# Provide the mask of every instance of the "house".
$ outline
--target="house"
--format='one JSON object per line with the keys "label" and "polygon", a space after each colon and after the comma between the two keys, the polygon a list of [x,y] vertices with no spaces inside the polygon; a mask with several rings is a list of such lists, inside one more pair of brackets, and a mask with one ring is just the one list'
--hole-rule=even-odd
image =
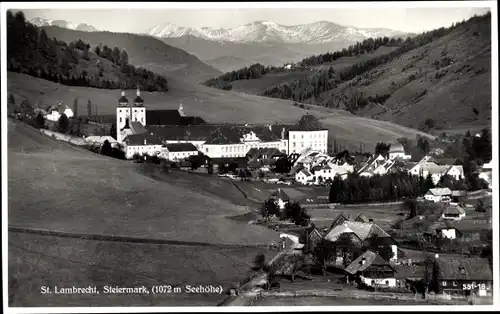
{"label": "house", "polygon": [[368,250],[361,255],[346,267],[345,271],[348,276],[348,281],[353,279],[360,283],[370,287],[379,288],[387,288],[396,287],[397,282],[396,279],[396,272],[392,265],[375,252]]}
{"label": "house", "polygon": [[279,209],[284,209],[287,204],[291,201],[290,197],[280,188],[279,188],[271,194],[268,199],[268,200],[271,199],[275,201],[275,203]]}
{"label": "house", "polygon": [[464,178],[465,177],[464,174],[463,166],[461,165],[453,165],[449,167],[449,169],[444,174],[452,177],[456,180],[460,180]]}
{"label": "house", "polygon": [[425,199],[429,201],[437,203],[438,202],[447,202],[451,200],[452,192],[449,188],[432,188],[434,189],[429,189],[429,190],[424,196]]}
{"label": "house", "polygon": [[483,164],[483,165],[479,171],[478,177],[488,183],[488,187],[491,188],[492,188],[492,182],[493,184],[492,177],[492,163],[490,160],[490,162]]}
{"label": "house", "polygon": [[396,159],[409,160],[411,159],[411,154],[406,154],[404,148],[400,143],[395,143],[397,144],[391,144],[391,146],[389,150],[389,159],[392,160]]}
{"label": "house", "polygon": [[389,160],[388,160],[380,154],[376,156],[372,156],[358,171],[359,176],[369,177],[373,176],[375,174],[379,174],[383,175],[383,174],[387,173],[388,167],[393,165],[393,161]]}
{"label": "house", "polygon": [[443,210],[441,216],[442,219],[459,220],[460,220],[466,216],[466,212],[464,208],[460,206],[448,205]]}
{"label": "house", "polygon": [[74,115],[73,111],[66,105],[61,104],[63,103],[59,103],[55,106],[51,106],[47,109],[47,113],[45,117],[46,119],[50,121],[57,122],[62,115],[63,114],[65,114],[67,118],[72,118]]}
{"label": "house", "polygon": [[315,183],[315,176],[310,172],[306,169],[301,169],[295,176],[295,181],[296,181],[302,184],[306,185]]}
{"label": "house", "polygon": [[372,220],[367,218],[365,215],[361,214],[357,216],[354,220],[356,222],[360,222],[365,223],[372,222]]}
{"label": "house", "polygon": [[361,240],[361,247],[390,247],[393,253],[393,257],[390,259],[396,261],[398,258],[398,249],[396,241],[379,226],[372,222],[366,223],[355,221],[345,221],[340,225],[338,225],[329,230],[323,239],[333,242],[337,242],[343,234],[347,234],[351,233]]}
{"label": "house", "polygon": [[171,144],[165,144],[166,149],[167,147],[168,153],[168,159],[172,161],[177,161],[189,158],[189,156],[194,156],[199,154],[198,150],[193,144],[189,143],[173,143]]}
{"label": "house", "polygon": [[140,155],[159,156],[159,157],[168,158],[168,151],[164,146],[161,140],[155,136],[148,133],[144,133],[140,134],[135,134],[129,135],[125,138],[124,143],[125,157],[128,159],[132,159],[136,154]]}
{"label": "house", "polygon": [[252,148],[245,154],[248,159],[248,167],[251,169],[263,169],[265,168],[269,170],[270,167],[275,164],[278,159],[282,157],[286,157],[286,155],[277,148]]}
{"label": "house", "polygon": [[316,150],[323,153],[327,153],[328,149],[328,129],[322,127],[318,120],[314,115],[306,114],[300,118],[298,122],[295,125],[288,127],[288,153],[299,153],[308,148]]}
{"label": "house", "polygon": [[85,142],[90,143],[88,144],[100,145],[104,144],[105,141],[108,141],[111,145],[113,147],[118,147],[118,143],[113,137],[109,136],[87,136],[89,137],[85,137]]}
{"label": "house", "polygon": [[467,191],[463,190],[452,190],[451,201],[451,202],[455,203],[459,203],[464,201],[465,200],[467,195]]}
{"label": "house", "polygon": [[330,230],[329,231],[337,226],[344,224],[344,222],[349,221],[350,221],[350,215],[346,214],[343,212],[337,216],[330,226],[328,230]]}
{"label": "house", "polygon": [[463,256],[459,258],[447,255],[440,256],[436,254],[434,265],[436,272],[436,276],[432,279],[438,282],[440,292],[451,295],[471,295],[481,297],[488,296],[492,296],[493,290],[492,284],[493,280],[492,267],[488,259],[479,257],[467,257]]}
{"label": "house", "polygon": [[438,238],[455,240],[453,239],[461,238],[463,234],[456,227],[449,223],[441,221],[437,221],[430,226],[423,234],[426,237],[432,239]]}

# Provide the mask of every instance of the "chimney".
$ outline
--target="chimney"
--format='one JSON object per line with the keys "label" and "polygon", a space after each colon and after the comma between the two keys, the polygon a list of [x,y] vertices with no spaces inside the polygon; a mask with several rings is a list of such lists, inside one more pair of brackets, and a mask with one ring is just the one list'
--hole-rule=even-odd
{"label": "chimney", "polygon": [[366,263],[366,259],[363,257],[361,261],[361,265],[364,265]]}
{"label": "chimney", "polygon": [[285,129],[283,126],[281,134],[281,139],[284,140],[285,138]]}
{"label": "chimney", "polygon": [[147,145],[147,141],[145,137],[144,141],[144,145]]}
{"label": "chimney", "polygon": [[270,123],[268,127],[271,132],[272,130],[272,125]]}
{"label": "chimney", "polygon": [[435,255],[435,259],[438,259],[439,258],[439,254],[436,253]]}

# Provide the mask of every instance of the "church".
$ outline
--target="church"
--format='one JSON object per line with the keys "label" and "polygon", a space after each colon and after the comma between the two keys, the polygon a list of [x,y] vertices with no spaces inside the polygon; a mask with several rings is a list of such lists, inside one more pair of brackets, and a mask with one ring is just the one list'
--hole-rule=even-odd
{"label": "church", "polygon": [[[136,154],[158,155],[169,160],[169,151],[176,151],[176,158],[197,154],[201,152],[211,158],[226,158],[245,157],[250,149],[269,148],[275,148],[286,154],[311,147],[311,148],[326,152],[327,148],[328,130],[321,128],[316,118],[310,115],[305,115],[294,125],[262,125],[208,124],[202,118],[193,116],[185,116],[182,104],[175,110],[147,110],[138,88],[134,101],[130,103],[123,90],[121,94],[116,111],[117,141],[124,146],[126,157],[131,158]],[[289,148],[289,136],[293,146]]]}

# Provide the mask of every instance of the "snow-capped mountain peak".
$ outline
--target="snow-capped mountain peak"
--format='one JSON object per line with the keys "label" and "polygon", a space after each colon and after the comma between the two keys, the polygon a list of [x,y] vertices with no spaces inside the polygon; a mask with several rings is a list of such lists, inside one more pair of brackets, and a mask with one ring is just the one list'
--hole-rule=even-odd
{"label": "snow-capped mountain peak", "polygon": [[33,18],[30,22],[35,25],[40,27],[47,26],[56,26],[69,29],[88,32],[94,32],[98,31],[96,28],[91,25],[84,23],[73,23],[63,20],[54,20],[37,17]]}
{"label": "snow-capped mountain peak", "polygon": [[386,29],[364,29],[348,26],[344,26],[327,21],[321,21],[305,24],[287,26],[271,21],[256,21],[232,28],[220,28],[204,27],[198,28],[177,26],[170,23],[161,24],[150,28],[142,33],[153,37],[168,38],[177,38],[189,35],[208,40],[216,41],[239,42],[265,42],[288,43],[322,43],[347,40],[348,41],[360,41],[372,37],[393,37],[406,35],[402,32]]}

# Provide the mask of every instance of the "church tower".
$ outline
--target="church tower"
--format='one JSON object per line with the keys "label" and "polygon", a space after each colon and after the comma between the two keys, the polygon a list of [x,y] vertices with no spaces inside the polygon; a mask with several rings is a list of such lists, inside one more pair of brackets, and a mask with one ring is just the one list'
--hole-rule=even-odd
{"label": "church tower", "polygon": [[124,91],[122,91],[121,96],[118,101],[118,106],[116,112],[116,120],[117,140],[119,143],[123,142],[124,137],[122,131],[125,128],[129,128],[130,119],[131,115],[131,108],[129,107],[129,103]]}
{"label": "church tower", "polygon": [[144,106],[144,102],[140,94],[140,91],[138,86],[137,88],[136,97],[133,104],[131,120],[133,122],[139,122],[144,126],[146,126],[146,109]]}

